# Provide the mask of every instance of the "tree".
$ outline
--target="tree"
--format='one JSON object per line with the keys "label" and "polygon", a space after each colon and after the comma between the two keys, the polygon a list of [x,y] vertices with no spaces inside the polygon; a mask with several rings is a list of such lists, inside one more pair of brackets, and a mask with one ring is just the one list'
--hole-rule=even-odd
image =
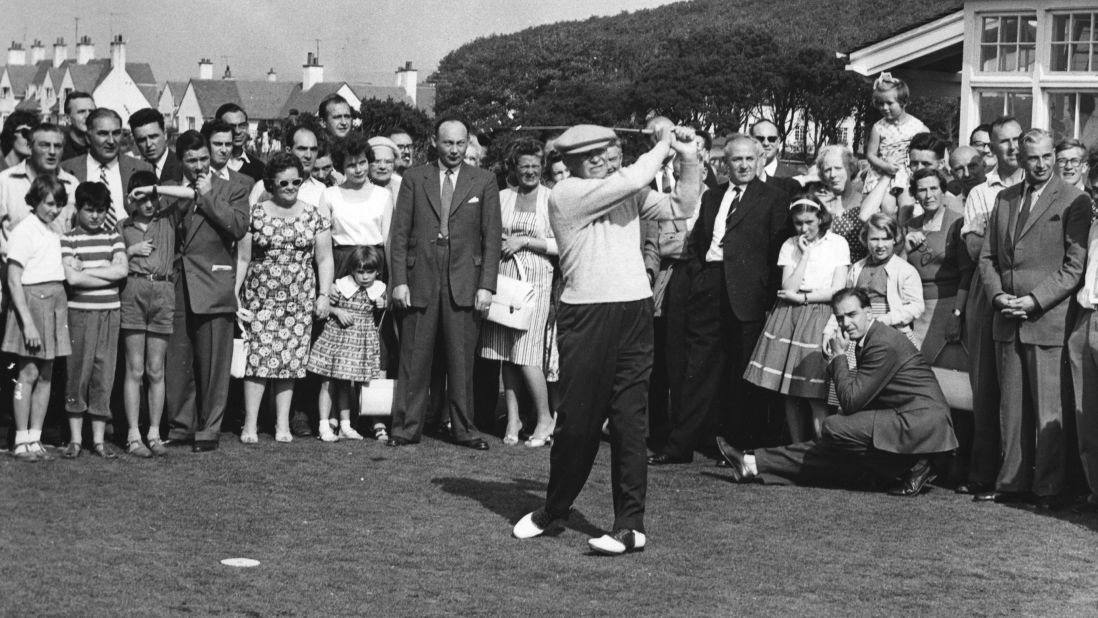
{"label": "tree", "polygon": [[871,96],[864,78],[845,70],[842,62],[836,59],[833,53],[820,49],[805,49],[797,53],[794,61],[804,68],[802,93],[805,116],[816,126],[812,139],[814,152],[826,143],[841,143],[840,129],[843,122],[856,113],[857,107]]}
{"label": "tree", "polygon": [[402,101],[395,101],[391,99],[382,100],[373,98],[363,100],[360,108],[361,124],[360,129],[366,136],[383,135],[389,135],[391,130],[398,127],[404,129],[418,142],[425,140],[431,135],[432,121],[425,112]]}

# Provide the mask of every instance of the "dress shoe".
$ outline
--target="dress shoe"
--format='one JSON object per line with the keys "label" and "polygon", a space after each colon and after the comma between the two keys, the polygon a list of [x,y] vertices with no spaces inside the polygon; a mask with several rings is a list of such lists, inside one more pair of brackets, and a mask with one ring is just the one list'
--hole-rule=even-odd
{"label": "dress shoe", "polygon": [[552,525],[555,520],[543,509],[539,509],[526,515],[517,522],[512,531],[513,536],[518,539],[528,539],[541,535]]}
{"label": "dress shoe", "polygon": [[400,447],[412,445],[418,443],[415,441],[406,439],[401,437],[395,436],[390,436],[386,443],[387,447]]}
{"label": "dress shoe", "polygon": [[729,444],[723,438],[718,436],[716,439],[716,445],[719,452],[722,457],[727,464],[736,482],[743,482],[751,478],[751,474],[745,465],[743,453]]}
{"label": "dress shoe", "polygon": [[643,551],[646,544],[646,536],[641,532],[623,528],[614,530],[612,533],[588,540],[589,545],[592,550],[605,555],[619,555],[627,553]]}
{"label": "dress shoe", "polygon": [[675,456],[665,453],[658,453],[648,457],[647,460],[648,465],[655,466],[659,466],[673,464],[683,464],[692,462],[692,458]]}
{"label": "dress shoe", "polygon": [[171,437],[161,442],[166,447],[181,447],[192,446],[194,441],[192,437]]}
{"label": "dress shoe", "polygon": [[312,435],[312,431],[310,425],[308,415],[304,412],[300,411],[296,411],[291,415],[290,426],[290,432],[293,436],[302,437],[308,437]]}
{"label": "dress shoe", "polygon": [[459,446],[481,451],[486,451],[490,449],[488,442],[479,437],[476,437],[457,442]]}
{"label": "dress shoe", "polygon": [[936,477],[932,467],[927,459],[920,459],[904,476],[899,485],[889,490],[889,495],[908,497],[913,497],[919,495],[923,491],[927,484]]}
{"label": "dress shoe", "polygon": [[1022,504],[1031,503],[1033,500],[1033,496],[1026,492],[997,492],[993,499],[995,503],[1006,504]]}
{"label": "dress shoe", "polygon": [[960,484],[953,490],[958,494],[967,494],[974,495],[986,493],[994,493],[994,487],[988,484],[979,482],[969,482]]}
{"label": "dress shoe", "polygon": [[192,448],[192,452],[197,453],[214,451],[218,449],[218,442],[213,440],[196,440]]}
{"label": "dress shoe", "polygon": [[997,494],[994,489],[988,489],[983,491],[978,492],[974,492],[972,500],[975,502],[988,502],[995,501]]}

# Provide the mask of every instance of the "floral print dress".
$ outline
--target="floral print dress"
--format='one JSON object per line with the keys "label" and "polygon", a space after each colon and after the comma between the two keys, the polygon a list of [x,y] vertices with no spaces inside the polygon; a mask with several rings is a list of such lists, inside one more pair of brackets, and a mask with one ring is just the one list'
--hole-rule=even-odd
{"label": "floral print dress", "polygon": [[305,377],[309,351],[313,314],[316,298],[316,281],[313,264],[315,236],[328,230],[331,222],[313,206],[306,204],[297,215],[290,217],[271,216],[261,203],[252,208],[250,226],[252,254],[245,279],[243,303],[255,316],[248,326],[247,339],[248,350],[245,377],[288,379]]}

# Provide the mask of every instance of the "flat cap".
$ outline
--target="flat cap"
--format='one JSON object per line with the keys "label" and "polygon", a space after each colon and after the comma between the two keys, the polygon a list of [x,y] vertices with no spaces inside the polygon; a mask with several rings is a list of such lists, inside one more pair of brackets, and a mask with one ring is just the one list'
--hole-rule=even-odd
{"label": "flat cap", "polygon": [[567,155],[587,152],[607,147],[616,137],[614,131],[608,128],[596,125],[582,124],[571,127],[555,140],[555,149],[563,155]]}
{"label": "flat cap", "polygon": [[390,148],[394,155],[394,157],[399,157],[400,155],[399,149],[396,143],[388,137],[378,136],[368,138],[368,144],[371,148],[382,147]]}

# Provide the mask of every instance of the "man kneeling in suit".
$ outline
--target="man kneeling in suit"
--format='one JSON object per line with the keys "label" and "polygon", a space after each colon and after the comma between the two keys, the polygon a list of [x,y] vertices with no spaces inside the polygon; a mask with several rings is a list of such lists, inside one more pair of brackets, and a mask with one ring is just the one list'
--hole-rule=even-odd
{"label": "man kneeling in suit", "polygon": [[[843,410],[854,411],[826,418],[819,440],[759,450],[751,454],[740,452],[718,437],[716,443],[737,481],[758,480],[775,484],[836,485],[852,484],[868,476],[889,481],[902,476],[899,484],[888,492],[894,495],[916,496],[934,476],[930,456],[954,451],[958,444],[953,430],[949,408],[933,372],[918,350],[898,330],[875,321],[869,312],[870,300],[865,290],[846,288],[833,295],[832,308],[841,330],[825,348],[829,373]],[[844,353],[850,340],[856,341],[857,373],[849,371]]]}

